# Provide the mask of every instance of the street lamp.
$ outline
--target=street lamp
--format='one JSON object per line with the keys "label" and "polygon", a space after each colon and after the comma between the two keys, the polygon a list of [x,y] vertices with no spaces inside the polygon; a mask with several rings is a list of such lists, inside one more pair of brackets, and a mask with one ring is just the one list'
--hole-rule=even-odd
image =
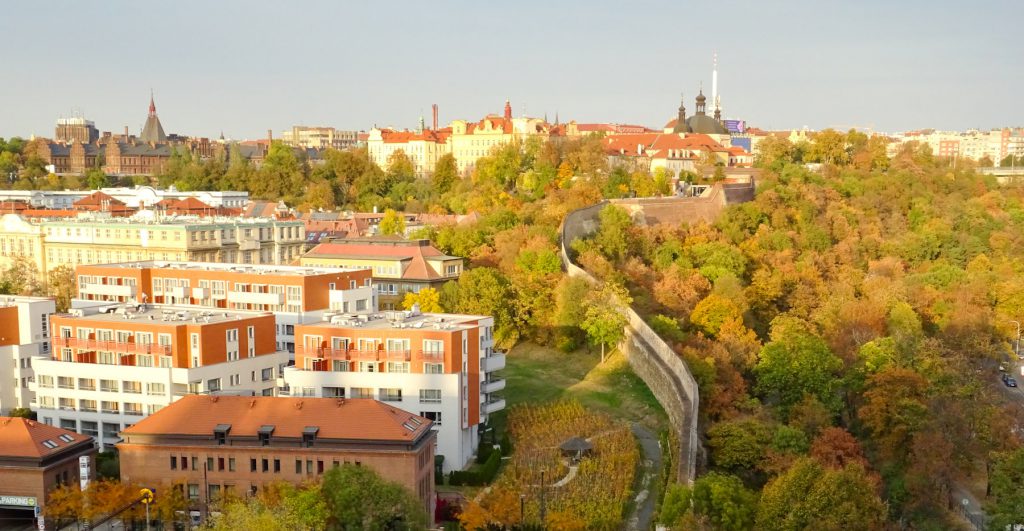
{"label": "street lamp", "polygon": [[1021,327],[1021,322],[1014,320],[1008,321],[1016,324],[1017,329],[1017,333],[1014,350],[1015,355],[1019,358],[1020,354],[1020,349]]}
{"label": "street lamp", "polygon": [[521,514],[520,525],[525,525],[525,504],[526,494],[520,494],[520,504]]}
{"label": "street lamp", "polygon": [[541,478],[540,505],[540,515],[541,525],[544,526],[545,524],[546,510],[545,487],[545,471],[543,468],[541,471]]}

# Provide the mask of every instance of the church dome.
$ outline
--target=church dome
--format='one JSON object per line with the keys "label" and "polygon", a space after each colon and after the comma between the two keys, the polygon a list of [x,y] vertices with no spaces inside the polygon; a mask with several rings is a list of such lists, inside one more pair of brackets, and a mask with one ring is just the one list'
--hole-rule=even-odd
{"label": "church dome", "polygon": [[727,128],[719,121],[711,117],[704,114],[698,114],[688,118],[686,125],[690,132],[704,134],[712,134],[725,135],[729,134]]}

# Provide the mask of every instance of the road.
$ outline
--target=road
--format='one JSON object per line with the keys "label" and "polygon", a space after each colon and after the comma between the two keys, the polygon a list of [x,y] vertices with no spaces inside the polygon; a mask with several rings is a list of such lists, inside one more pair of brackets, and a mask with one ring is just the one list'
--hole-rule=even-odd
{"label": "road", "polygon": [[634,500],[633,514],[627,519],[625,529],[639,531],[648,531],[651,527],[656,503],[658,496],[658,480],[662,466],[662,450],[657,436],[639,424],[633,423],[631,427],[640,444],[642,452],[641,473],[643,474],[639,489]]}

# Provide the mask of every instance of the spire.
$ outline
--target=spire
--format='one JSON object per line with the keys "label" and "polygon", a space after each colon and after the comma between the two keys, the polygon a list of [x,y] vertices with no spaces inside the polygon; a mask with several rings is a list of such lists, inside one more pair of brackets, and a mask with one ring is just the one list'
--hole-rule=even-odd
{"label": "spire", "polygon": [[556,109],[555,124],[556,125],[560,125],[559,114],[557,110]]}
{"label": "spire", "polygon": [[547,110],[546,112],[545,110],[544,117],[544,121],[545,123],[549,123],[548,118]]}
{"label": "spire", "polygon": [[686,112],[684,104],[685,96],[682,92],[681,95],[681,100],[680,105],[678,109],[678,123],[684,123],[686,119]]}
{"label": "spire", "polygon": [[151,90],[151,100],[149,106],[148,112],[150,117],[155,117],[156,115],[156,110],[153,93],[152,88]]}
{"label": "spire", "polygon": [[504,117],[507,121],[512,119],[512,110],[509,99],[506,99],[504,110]]}
{"label": "spire", "polygon": [[718,83],[717,60],[717,52],[715,52],[713,56],[712,88],[711,99],[712,99],[712,103],[715,107],[717,111],[718,108]]}

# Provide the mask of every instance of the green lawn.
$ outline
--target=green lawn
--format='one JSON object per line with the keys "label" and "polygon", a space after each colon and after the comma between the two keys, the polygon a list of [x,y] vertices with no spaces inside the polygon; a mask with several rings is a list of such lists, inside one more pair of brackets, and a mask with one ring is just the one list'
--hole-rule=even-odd
{"label": "green lawn", "polygon": [[521,343],[508,352],[504,373],[507,383],[504,393],[508,408],[492,417],[492,424],[501,432],[504,428],[505,417],[508,410],[519,404],[546,402],[562,398],[574,398],[586,406],[609,414],[622,420],[639,422],[657,431],[667,426],[667,417],[649,389],[633,372],[624,356],[614,350],[601,365],[599,352],[588,352],[584,349],[569,354],[531,343]]}

